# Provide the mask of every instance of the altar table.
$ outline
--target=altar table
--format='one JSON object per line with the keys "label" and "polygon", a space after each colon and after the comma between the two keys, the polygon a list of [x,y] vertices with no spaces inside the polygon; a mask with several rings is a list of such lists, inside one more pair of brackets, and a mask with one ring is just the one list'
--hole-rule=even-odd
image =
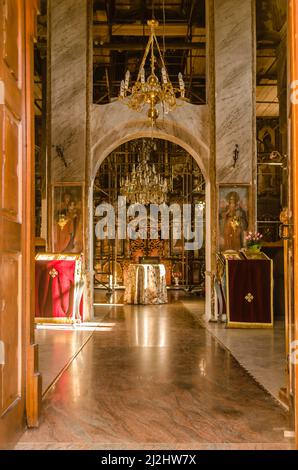
{"label": "altar table", "polygon": [[64,319],[74,321],[82,320],[83,315],[82,302],[83,284],[82,269],[82,260],[81,255],[71,255],[43,253],[44,254],[37,254],[35,260],[35,317],[39,319]]}
{"label": "altar table", "polygon": [[125,286],[124,303],[131,304],[163,304],[167,303],[166,274],[165,266],[161,264],[133,264],[129,265],[125,281]]}

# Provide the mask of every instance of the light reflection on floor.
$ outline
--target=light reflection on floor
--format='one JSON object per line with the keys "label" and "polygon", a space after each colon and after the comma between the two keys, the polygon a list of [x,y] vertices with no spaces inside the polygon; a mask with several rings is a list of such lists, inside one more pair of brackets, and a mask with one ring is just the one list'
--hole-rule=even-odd
{"label": "light reflection on floor", "polygon": [[[43,403],[43,417],[40,429],[26,431],[17,448],[51,449],[150,448],[228,448],[291,448],[291,441],[284,439],[284,431],[290,429],[287,415],[255,382],[209,332],[198,323],[181,302],[160,306],[135,306],[113,307],[106,318],[98,323],[114,324],[110,331],[76,331],[76,335],[83,335],[77,345],[85,341],[84,346],[58,381],[49,391]],[[53,341],[63,342],[62,335],[69,336],[75,332],[65,331],[38,330],[39,333],[57,337]]]}

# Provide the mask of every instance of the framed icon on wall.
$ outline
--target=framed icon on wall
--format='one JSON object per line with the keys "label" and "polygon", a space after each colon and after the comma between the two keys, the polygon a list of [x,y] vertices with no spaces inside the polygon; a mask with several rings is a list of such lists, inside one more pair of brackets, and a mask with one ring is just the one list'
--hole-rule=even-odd
{"label": "framed icon on wall", "polygon": [[245,246],[245,236],[248,230],[249,224],[249,206],[250,186],[248,185],[234,184],[236,185],[219,185],[219,247],[220,251],[233,250],[239,250]]}
{"label": "framed icon on wall", "polygon": [[81,253],[83,250],[84,204],[84,198],[83,185],[76,183],[58,183],[53,186],[52,207],[52,248],[54,253]]}

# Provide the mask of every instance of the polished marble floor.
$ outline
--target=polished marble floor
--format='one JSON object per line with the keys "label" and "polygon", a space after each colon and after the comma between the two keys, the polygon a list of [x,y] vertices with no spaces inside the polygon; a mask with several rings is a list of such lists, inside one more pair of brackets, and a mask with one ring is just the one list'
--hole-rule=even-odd
{"label": "polished marble floor", "polygon": [[282,404],[280,400],[279,393],[281,388],[285,387],[286,371],[285,334],[284,321],[279,320],[275,320],[273,329],[227,329],[225,323],[209,322],[205,322],[203,317],[204,313],[204,301],[194,301],[194,299],[186,298],[182,298],[183,304],[206,328],[210,333],[224,345],[255,380],[277,400]]}
{"label": "polished marble floor", "polygon": [[52,384],[54,384],[64,370],[84,346],[91,337],[94,330],[101,330],[105,327],[99,323],[108,313],[111,307],[107,305],[101,308],[95,307],[96,321],[87,324],[81,327],[76,327],[69,325],[65,326],[57,324],[37,324],[35,330],[35,341],[38,345],[38,352],[39,362],[38,369],[42,376],[42,395],[46,394]]}
{"label": "polished marble floor", "polygon": [[285,449],[291,448],[292,441],[284,438],[284,430],[289,430],[287,414],[247,373],[230,354],[194,317],[181,302],[158,306],[125,306],[113,307],[103,321],[110,326],[102,331],[94,331],[91,337],[59,379],[48,392],[43,402],[43,414],[40,429],[26,431],[18,444],[16,449],[170,449]]}
{"label": "polished marble floor", "polygon": [[35,340],[39,347],[39,369],[38,369],[42,376],[42,394],[44,395],[51,386],[57,379],[64,369],[71,361],[92,335],[92,332],[88,331],[84,331],[53,329],[42,328],[40,329],[36,329],[35,336]]}

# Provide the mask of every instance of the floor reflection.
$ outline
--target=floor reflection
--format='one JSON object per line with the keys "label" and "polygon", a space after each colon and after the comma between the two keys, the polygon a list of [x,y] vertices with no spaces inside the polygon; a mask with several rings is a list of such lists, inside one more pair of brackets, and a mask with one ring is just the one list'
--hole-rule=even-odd
{"label": "floor reflection", "polygon": [[126,308],[125,315],[126,329],[129,335],[129,346],[146,347],[158,347],[162,348],[168,345],[167,341],[168,337],[169,324],[169,320],[162,306],[156,307],[153,313],[151,308],[147,306],[142,308]]}
{"label": "floor reflection", "polygon": [[258,442],[265,448],[288,448],[292,444],[283,438],[283,430],[288,428],[287,414],[253,380],[209,332],[202,328],[180,301],[168,305],[154,306],[133,306],[113,307],[102,322],[114,325],[111,331],[96,331],[58,382],[49,392],[44,402],[43,421],[40,429],[25,432],[18,448],[72,448],[98,448],[116,446],[123,448],[149,448],[154,445],[188,449],[194,446],[201,449],[205,444],[233,443],[234,448],[242,444],[253,449]]}

